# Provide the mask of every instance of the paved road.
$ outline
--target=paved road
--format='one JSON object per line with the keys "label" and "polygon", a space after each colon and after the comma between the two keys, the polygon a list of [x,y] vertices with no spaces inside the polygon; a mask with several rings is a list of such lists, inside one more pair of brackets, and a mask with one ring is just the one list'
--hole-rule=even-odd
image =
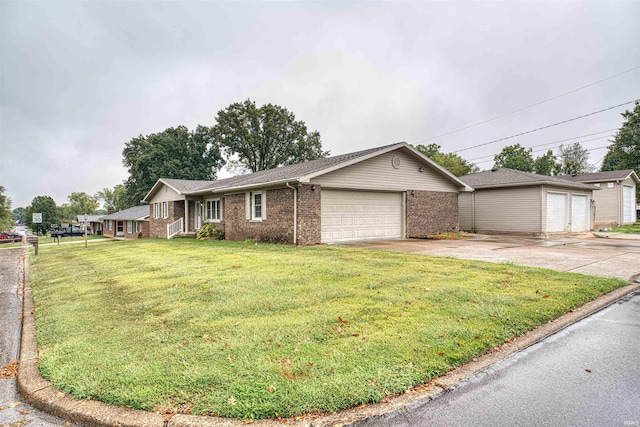
{"label": "paved road", "polygon": [[[0,326],[0,369],[17,360],[19,356],[19,348],[21,325],[22,297],[20,284],[21,272],[17,267],[19,265],[22,252],[22,248],[14,248],[12,249],[0,249]],[[17,393],[15,378],[0,379],[0,427],[26,426],[33,427],[48,427],[72,425],[77,426],[77,424],[68,424],[63,420],[37,410],[24,402]]]}
{"label": "paved road", "polygon": [[614,305],[579,322],[525,350],[509,357],[462,383],[455,390],[436,399],[400,412],[354,424],[359,427],[452,426],[640,426],[640,291]]}

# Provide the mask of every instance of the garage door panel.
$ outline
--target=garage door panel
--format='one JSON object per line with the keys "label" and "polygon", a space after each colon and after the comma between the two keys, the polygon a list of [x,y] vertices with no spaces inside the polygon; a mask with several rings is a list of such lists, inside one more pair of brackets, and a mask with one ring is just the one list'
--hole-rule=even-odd
{"label": "garage door panel", "polygon": [[635,222],[636,217],[635,206],[634,189],[632,186],[628,186],[624,185],[623,188],[623,219],[624,223],[631,223]]}
{"label": "garage door panel", "polygon": [[571,214],[571,232],[581,232],[588,231],[590,227],[589,224],[589,199],[587,195],[576,195],[572,195]]}
{"label": "garage door panel", "polygon": [[550,191],[547,195],[547,203],[546,232],[562,232],[567,231],[568,195],[565,193],[552,193]]}
{"label": "garage door panel", "polygon": [[326,243],[347,240],[385,238],[397,238],[402,237],[403,212],[402,205],[403,198],[402,193],[391,193],[327,190],[323,189],[321,195],[321,207],[322,241]]}

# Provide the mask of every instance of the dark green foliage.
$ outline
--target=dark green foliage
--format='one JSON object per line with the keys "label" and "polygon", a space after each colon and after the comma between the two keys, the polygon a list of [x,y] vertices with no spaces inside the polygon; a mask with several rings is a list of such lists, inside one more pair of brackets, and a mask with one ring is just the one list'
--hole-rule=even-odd
{"label": "dark green foliage", "polygon": [[548,150],[547,153],[541,156],[537,157],[534,163],[534,172],[541,175],[545,175],[550,176],[554,174],[558,167],[558,164],[556,160],[556,156],[553,154],[552,150]]}
{"label": "dark green foliage", "polygon": [[512,145],[504,147],[500,153],[494,156],[494,167],[501,168],[506,168],[528,172],[534,172],[534,161],[532,155],[532,149],[523,147],[519,144]]}
{"label": "dark green foliage", "polygon": [[13,221],[13,217],[11,207],[11,199],[3,194],[5,192],[5,188],[2,186],[0,186],[0,231],[8,230]]}
{"label": "dark green foliage", "polygon": [[159,178],[165,178],[199,180],[212,180],[216,178],[216,173],[224,164],[218,144],[213,140],[210,129],[204,126],[198,126],[195,131],[190,131],[184,126],[179,126],[175,128],[169,128],[162,132],[134,138],[126,144],[123,153],[123,165],[128,168],[130,176],[125,182],[126,192],[121,201],[124,208],[138,205]]}
{"label": "dark green foliage", "polygon": [[217,124],[211,128],[212,134],[216,142],[224,151],[227,156],[237,156],[238,160],[229,163],[239,172],[249,171],[254,172],[326,157],[329,153],[322,150],[319,131],[308,132],[304,122],[295,120],[294,114],[282,107],[270,104],[264,105],[258,108],[252,100],[247,100],[242,103],[236,103],[232,104],[224,110],[219,111],[216,118]]}
{"label": "dark green foliage", "polygon": [[440,150],[440,145],[434,144],[430,144],[426,146],[418,145],[417,144],[416,149],[443,167],[456,176],[461,176],[473,173],[478,172],[479,168],[474,164],[467,161],[457,154],[451,153],[444,154]]}
{"label": "dark green foliage", "polygon": [[[60,224],[61,213],[54,200],[49,196],[36,196],[33,200],[30,206],[25,209],[25,222],[28,227],[35,231],[37,230],[45,232],[49,230],[51,224]],[[42,223],[35,226],[32,222],[32,213],[42,213]]]}
{"label": "dark green foliage", "polygon": [[206,223],[198,230],[197,237],[200,240],[225,240],[225,234],[224,229],[216,227],[216,226],[210,223]]}
{"label": "dark green foliage", "polygon": [[[622,125],[616,134],[603,161],[601,170],[606,171],[631,169],[640,175],[640,102],[636,101],[633,111],[628,110],[622,113],[624,120]],[[637,186],[637,196],[640,201],[640,186]]]}

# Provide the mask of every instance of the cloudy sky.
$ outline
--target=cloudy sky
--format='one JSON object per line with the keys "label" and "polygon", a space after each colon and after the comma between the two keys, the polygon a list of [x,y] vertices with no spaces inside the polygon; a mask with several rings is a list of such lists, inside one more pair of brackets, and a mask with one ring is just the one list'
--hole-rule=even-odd
{"label": "cloudy sky", "polygon": [[[456,152],[486,169],[503,146],[517,143],[534,148],[534,157],[563,143],[581,142],[590,151],[592,163],[600,164],[608,140],[622,122],[620,113],[633,107],[631,103],[516,138],[504,138],[640,99],[640,1],[458,1],[442,2],[420,1],[311,2],[295,1],[14,1],[0,0],[0,182],[15,207],[27,206],[36,195],[50,195],[61,205],[74,190],[91,194],[124,181],[128,175],[122,164],[122,149],[131,138],[178,126],[214,125],[216,113],[232,103],[250,98],[260,105],[270,102],[287,108],[322,136],[323,147],[335,155],[402,141],[414,144],[438,143],[444,152]],[[472,125],[508,114],[480,125]]]}

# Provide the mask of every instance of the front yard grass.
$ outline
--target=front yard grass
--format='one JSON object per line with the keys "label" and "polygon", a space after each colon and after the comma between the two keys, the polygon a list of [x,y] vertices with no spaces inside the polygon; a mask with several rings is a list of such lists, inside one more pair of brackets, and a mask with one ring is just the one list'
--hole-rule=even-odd
{"label": "front yard grass", "polygon": [[175,412],[245,418],[289,417],[305,413],[334,411],[369,402],[375,402],[427,382],[529,330],[626,283],[622,281],[525,267],[332,246],[302,247],[206,241],[150,239],[94,245],[87,249],[75,245],[43,247],[38,257],[32,257],[31,279],[36,307],[36,320],[41,373],[57,387],[79,398],[93,398],[112,404],[168,413]]}
{"label": "front yard grass", "polygon": [[640,233],[640,222],[638,223],[617,227],[613,227],[611,231],[614,232],[624,233],[629,234],[636,234]]}

